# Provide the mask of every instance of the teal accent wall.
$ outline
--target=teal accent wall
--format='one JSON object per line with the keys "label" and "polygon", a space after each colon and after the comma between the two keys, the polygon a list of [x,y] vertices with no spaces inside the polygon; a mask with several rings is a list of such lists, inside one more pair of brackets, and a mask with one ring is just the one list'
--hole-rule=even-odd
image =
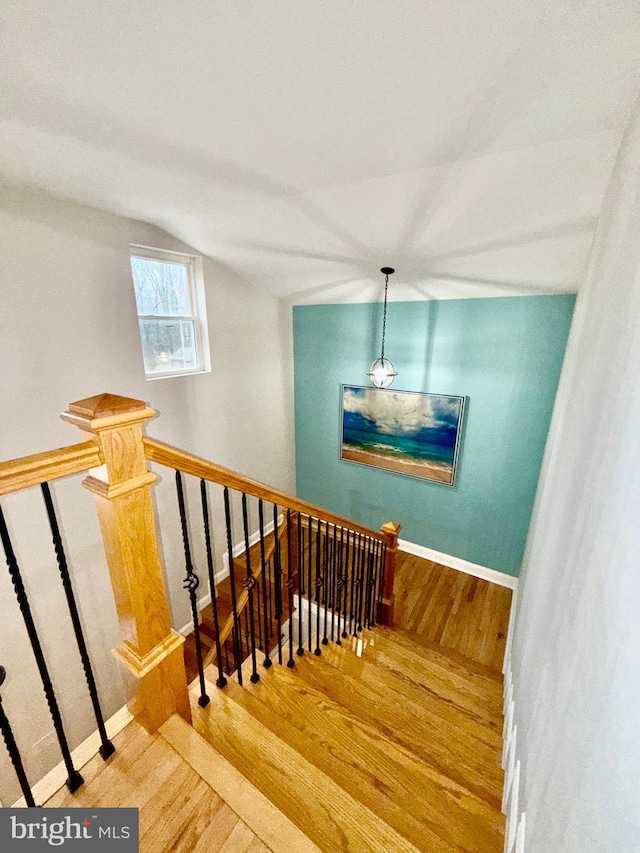
{"label": "teal accent wall", "polygon": [[518,575],[576,296],[563,295],[389,303],[385,351],[398,372],[393,389],[467,396],[455,487],[448,486],[340,460],[340,384],[368,385],[367,369],[379,354],[382,304],[300,306],[293,308],[297,496],[377,529],[388,518],[404,525],[400,538],[512,575]]}

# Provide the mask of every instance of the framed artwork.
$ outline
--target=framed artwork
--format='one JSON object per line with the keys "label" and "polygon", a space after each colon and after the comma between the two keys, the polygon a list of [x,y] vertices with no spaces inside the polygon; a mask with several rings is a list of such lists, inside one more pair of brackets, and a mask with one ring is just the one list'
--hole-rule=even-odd
{"label": "framed artwork", "polygon": [[461,396],[443,395],[348,385],[341,385],[341,459],[454,486],[465,398]]}

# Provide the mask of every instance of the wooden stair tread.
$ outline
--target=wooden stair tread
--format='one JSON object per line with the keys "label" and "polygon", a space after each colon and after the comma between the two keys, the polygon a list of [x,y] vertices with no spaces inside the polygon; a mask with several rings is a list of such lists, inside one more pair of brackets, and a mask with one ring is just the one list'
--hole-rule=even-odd
{"label": "wooden stair tread", "polygon": [[495,684],[495,690],[501,693],[503,681],[502,671],[467,657],[455,649],[447,647],[414,633],[398,627],[388,628],[378,626],[376,630],[383,638],[389,633],[397,643],[405,645],[409,650],[426,650],[433,660],[440,658],[443,663],[460,669],[464,672],[472,673]]}
{"label": "wooden stair tread", "polygon": [[204,709],[194,708],[194,724],[197,730],[249,780],[326,853],[349,851],[387,851],[391,853],[414,852],[417,848],[344,790],[322,771],[305,759],[290,745],[274,734],[223,691],[211,686],[211,704]]}
{"label": "wooden stair tread", "polygon": [[347,648],[328,645],[323,651],[324,660],[336,668],[343,674],[347,674],[375,690],[382,690],[386,695],[396,697],[402,704],[404,711],[419,719],[433,737],[435,731],[438,737],[449,742],[455,742],[457,733],[464,732],[464,737],[473,748],[474,755],[481,764],[492,762],[502,752],[501,731],[487,724],[465,710],[443,701],[431,690],[420,685],[404,673],[392,668],[383,667],[367,656],[357,656]]}
{"label": "wooden stair tread", "polygon": [[498,850],[502,843],[503,818],[500,812],[418,759],[413,752],[398,744],[327,696],[309,685],[295,669],[272,667],[255,686],[246,679],[244,688],[230,683],[230,695],[265,725],[406,837],[422,850],[431,851],[461,849],[474,853],[481,849]]}
{"label": "wooden stair tread", "polygon": [[148,734],[138,723],[132,722],[114,738],[116,752],[106,763],[96,754],[81,770],[86,783],[72,795],[64,786],[43,805],[47,807],[81,808],[118,807],[138,807],[140,816],[140,853],[165,853],[169,850],[179,853],[207,853],[214,850],[229,853],[264,853],[269,850],[239,817],[162,736]]}
{"label": "wooden stair tread", "polygon": [[[425,653],[419,654],[394,641],[389,633],[379,637],[377,632],[365,632],[361,641],[352,637],[343,641],[343,647],[351,653],[401,678],[430,695],[430,704],[444,715],[448,715],[455,721],[461,714],[473,720],[475,724],[494,732],[497,746],[501,749],[502,713],[502,697],[492,689],[487,691],[485,683],[475,684],[473,673],[463,674],[442,664],[439,660],[434,661]],[[421,696],[413,691],[412,695]]]}
{"label": "wooden stair tread", "polygon": [[483,744],[473,735],[469,735],[464,727],[446,726],[442,717],[427,715],[419,704],[403,697],[395,703],[388,701],[393,694],[385,687],[385,675],[382,671],[379,678],[368,683],[334,666],[324,653],[319,658],[306,655],[298,659],[296,665],[302,675],[312,685],[346,707],[350,711],[381,730],[387,737],[400,743],[438,771],[491,805],[500,808],[502,796],[502,772],[500,764],[500,752]]}
{"label": "wooden stair tread", "polygon": [[173,748],[234,811],[273,853],[289,853],[293,850],[303,853],[319,853],[318,848],[303,833],[208,742],[197,731],[175,714],[160,728],[160,733]]}

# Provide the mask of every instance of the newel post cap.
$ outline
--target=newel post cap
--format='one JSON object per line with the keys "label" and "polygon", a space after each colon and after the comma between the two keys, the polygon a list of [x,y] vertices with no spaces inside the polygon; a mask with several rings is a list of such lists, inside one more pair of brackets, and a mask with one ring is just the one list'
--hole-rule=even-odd
{"label": "newel post cap", "polygon": [[141,421],[153,417],[155,411],[147,407],[144,401],[107,393],[103,393],[94,396],[70,403],[67,411],[61,414],[62,419],[83,427],[93,429],[112,427],[129,422]]}

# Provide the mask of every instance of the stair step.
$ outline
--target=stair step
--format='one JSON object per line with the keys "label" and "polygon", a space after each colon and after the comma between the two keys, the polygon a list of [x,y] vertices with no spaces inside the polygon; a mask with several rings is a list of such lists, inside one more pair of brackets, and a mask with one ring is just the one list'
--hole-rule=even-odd
{"label": "stair step", "polygon": [[343,641],[343,648],[409,682],[430,694],[432,707],[456,721],[462,715],[488,731],[493,731],[495,736],[493,740],[497,748],[501,749],[502,713],[502,694],[493,689],[494,681],[488,690],[486,683],[474,683],[474,674],[447,666],[439,659],[432,659],[427,650],[409,649],[406,645],[396,642],[393,634],[368,631],[363,634],[362,640],[351,637]]}
{"label": "stair step", "polygon": [[413,752],[433,768],[492,806],[499,809],[501,804],[503,778],[500,763],[500,750],[478,739],[476,730],[470,733],[466,725],[455,725],[437,714],[429,713],[422,704],[396,692],[398,680],[385,669],[364,665],[362,660],[349,653],[347,657],[333,654],[328,645],[320,657],[306,655],[297,659],[296,666],[309,683],[382,732],[386,736]]}
{"label": "stair step", "polygon": [[319,853],[319,848],[268,799],[258,790],[206,740],[178,715],[174,715],[160,728],[160,734],[173,748],[230,807],[273,853],[290,853],[295,850],[304,853]]}
{"label": "stair step", "polygon": [[[391,635],[396,642],[404,645],[411,650],[426,650],[433,660],[440,659],[443,665],[447,665],[464,673],[471,673],[478,677],[477,682],[486,684],[488,689],[492,689],[501,694],[503,681],[502,672],[487,665],[466,657],[458,651],[429,640],[415,633],[399,628],[376,627],[376,632],[382,636]],[[493,689],[488,685],[494,684]]]}
{"label": "stair step", "polygon": [[501,813],[416,758],[413,752],[387,738],[376,728],[366,723],[308,684],[300,674],[285,667],[272,667],[255,686],[246,679],[244,688],[230,683],[230,696],[249,711],[266,726],[422,850],[433,851],[461,849],[475,853],[479,850],[497,850],[501,847],[503,820]]}
{"label": "stair step", "polygon": [[418,849],[288,744],[272,732],[224,691],[211,686],[211,704],[204,709],[194,708],[194,726],[205,738],[281,811],[289,817],[324,853],[365,852],[412,853]]}

